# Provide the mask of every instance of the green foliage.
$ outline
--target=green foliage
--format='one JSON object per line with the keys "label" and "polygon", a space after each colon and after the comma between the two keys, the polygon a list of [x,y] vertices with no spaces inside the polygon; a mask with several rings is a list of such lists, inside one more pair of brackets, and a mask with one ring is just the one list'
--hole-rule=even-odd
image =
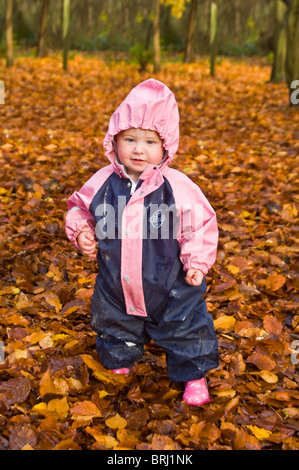
{"label": "green foliage", "polygon": [[267,59],[267,63],[271,65],[273,64],[274,56],[274,55],[273,51],[270,51],[266,58]]}
{"label": "green foliage", "polygon": [[177,18],[181,18],[184,12],[186,7],[186,3],[188,3],[191,1],[189,0],[160,0],[162,5],[169,6],[171,7],[171,13],[173,16]]}
{"label": "green foliage", "polygon": [[[152,25],[154,12],[153,3],[146,0],[91,0],[84,2],[77,0],[71,0],[71,11],[70,46],[73,50],[124,52],[143,68],[151,59]],[[219,15],[219,31],[218,52],[223,55],[238,56],[267,55],[271,50],[270,40],[273,28],[273,12],[270,7],[261,8],[257,0],[253,0],[247,3],[239,2],[239,10],[231,7],[231,0],[223,0],[218,3]],[[176,54],[184,51],[190,8],[190,0],[161,0],[160,38],[166,53]],[[22,2],[14,2],[14,35],[17,46],[22,48],[35,47],[37,43],[42,4],[44,0],[22,0]],[[209,14],[208,1],[198,1],[199,5],[197,13],[193,47],[195,56],[201,54],[209,54]],[[47,49],[61,50],[62,46],[62,1],[50,3],[49,18],[46,36]],[[0,4],[0,26],[2,33],[1,38],[3,51],[4,31],[3,25],[4,17],[4,0]]]}
{"label": "green foliage", "polygon": [[124,40],[121,36],[111,36],[104,32],[96,36],[91,38],[85,34],[80,35],[72,38],[71,47],[76,50],[87,51],[104,51],[108,50],[126,52],[128,51],[130,46],[129,42]]}
{"label": "green foliage", "polygon": [[219,44],[218,51],[220,55],[228,56],[232,57],[251,56],[261,56],[261,51],[259,42],[251,38],[247,38],[244,42],[238,43],[232,40],[222,41]]}
{"label": "green foliage", "polygon": [[133,62],[137,63],[140,67],[140,71],[145,71],[148,64],[152,62],[153,60],[153,48],[146,49],[143,43],[139,42],[134,45],[134,46],[130,48],[129,52]]}

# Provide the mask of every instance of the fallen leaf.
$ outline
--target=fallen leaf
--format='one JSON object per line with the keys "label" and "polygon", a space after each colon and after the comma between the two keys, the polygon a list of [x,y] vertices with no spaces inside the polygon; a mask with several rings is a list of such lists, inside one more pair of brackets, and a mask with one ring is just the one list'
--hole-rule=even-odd
{"label": "fallen leaf", "polygon": [[127,421],[123,418],[117,413],[117,414],[110,418],[107,418],[105,421],[106,425],[110,428],[115,429],[122,429],[126,427],[127,423]]}
{"label": "fallen leaf", "polygon": [[262,370],[259,374],[262,378],[262,379],[268,383],[277,383],[278,381],[278,376],[272,372],[271,372],[268,370]]}
{"label": "fallen leaf", "polygon": [[99,429],[95,427],[91,428],[92,427],[86,427],[85,431],[93,436],[97,443],[99,444],[103,447],[107,449],[111,449],[115,447],[118,443],[118,442],[114,437],[107,435],[103,434]]}
{"label": "fallen leaf", "polygon": [[263,322],[264,327],[267,332],[270,333],[277,335],[280,335],[283,327],[281,322],[275,317],[271,315],[266,315]]}
{"label": "fallen leaf", "polygon": [[233,274],[238,274],[240,272],[239,267],[235,266],[236,265],[229,264],[228,266],[227,264],[227,269]]}
{"label": "fallen leaf", "polygon": [[47,395],[64,395],[64,392],[55,386],[54,382],[50,374],[49,368],[43,375],[40,381],[39,388],[39,393],[41,397],[43,397]]}
{"label": "fallen leaf", "polygon": [[9,438],[10,448],[13,450],[20,450],[27,446],[34,448],[37,442],[37,434],[34,428],[31,424],[25,423],[20,423],[10,432]]}
{"label": "fallen leaf", "polygon": [[68,416],[69,408],[68,402],[66,397],[61,398],[63,399],[54,399],[48,402],[48,411],[50,412],[54,412],[58,419],[63,419],[67,417]]}
{"label": "fallen leaf", "polygon": [[20,377],[21,378],[15,378],[4,381],[0,384],[0,392],[1,396],[0,400],[4,401],[7,405],[11,405],[24,402],[27,398],[30,392],[31,388],[31,382],[28,378],[24,378]]}
{"label": "fallen leaf", "polygon": [[263,440],[268,438],[272,435],[271,431],[265,430],[267,429],[260,428],[256,426],[252,425],[247,425],[246,428],[250,430],[253,434],[254,436],[260,440]]}
{"label": "fallen leaf", "polygon": [[82,416],[86,417],[91,418],[101,417],[102,415],[100,411],[94,403],[90,401],[86,400],[82,401],[80,401],[76,402],[74,406],[70,409],[70,413],[74,416]]}
{"label": "fallen leaf", "polygon": [[0,296],[7,295],[15,295],[20,293],[20,289],[16,287],[12,286],[8,286],[1,290],[0,291]]}
{"label": "fallen leaf", "polygon": [[217,330],[221,329],[222,330],[232,331],[234,328],[236,321],[234,317],[225,315],[217,318],[214,322],[215,329]]}
{"label": "fallen leaf", "polygon": [[68,402],[66,397],[61,398],[63,399],[53,399],[49,401],[49,403],[42,402],[38,404],[37,404],[32,408],[31,413],[42,414],[40,415],[47,416],[55,416],[56,419],[61,420],[65,419],[68,415],[69,411],[69,407]]}
{"label": "fallen leaf", "polygon": [[285,284],[286,280],[286,278],[282,275],[278,275],[274,274],[272,275],[271,275],[265,280],[263,282],[267,289],[273,290],[274,292],[278,290]]}
{"label": "fallen leaf", "polygon": [[247,358],[246,363],[251,363],[255,365],[260,369],[269,371],[275,369],[276,365],[276,362],[268,356],[264,354],[258,352],[254,352]]}

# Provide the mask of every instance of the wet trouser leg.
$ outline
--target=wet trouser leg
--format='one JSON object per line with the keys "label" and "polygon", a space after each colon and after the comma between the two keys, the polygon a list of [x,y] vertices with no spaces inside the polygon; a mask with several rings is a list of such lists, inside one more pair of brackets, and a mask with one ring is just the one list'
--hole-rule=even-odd
{"label": "wet trouser leg", "polygon": [[209,370],[217,367],[219,360],[217,339],[215,333],[212,316],[207,312],[206,303],[203,297],[206,290],[206,284],[204,279],[201,286],[188,286],[184,281],[184,273],[183,272],[169,293],[167,305],[162,310],[157,309],[147,317],[139,317],[127,314],[115,301],[103,302],[104,290],[96,289],[92,305],[93,312],[101,303],[101,314],[93,314],[92,321],[92,326],[98,333],[96,341],[97,352],[104,367],[111,369],[126,367],[132,367],[134,363],[142,358],[144,345],[151,339],[166,352],[168,376],[175,381],[185,381],[199,379],[205,376]]}
{"label": "wet trouser leg", "polygon": [[101,362],[104,367],[108,369],[116,369],[126,367],[131,368],[134,363],[142,358],[144,350],[144,344],[148,342],[149,338],[144,329],[144,322],[143,318],[127,314],[122,305],[109,295],[108,289],[99,282],[95,287],[92,303],[91,312],[91,326],[97,332],[96,343],[96,348]]}
{"label": "wet trouser leg", "polygon": [[212,316],[207,312],[206,303],[203,297],[206,290],[205,278],[200,286],[189,286],[185,283],[179,282],[174,286],[169,295],[169,301],[163,315],[155,314],[151,321],[146,323],[145,327],[148,334],[154,341],[158,345],[162,347],[166,353],[167,367],[168,376],[175,381],[184,381],[200,379],[206,375],[209,370],[218,367],[219,362],[218,347]]}

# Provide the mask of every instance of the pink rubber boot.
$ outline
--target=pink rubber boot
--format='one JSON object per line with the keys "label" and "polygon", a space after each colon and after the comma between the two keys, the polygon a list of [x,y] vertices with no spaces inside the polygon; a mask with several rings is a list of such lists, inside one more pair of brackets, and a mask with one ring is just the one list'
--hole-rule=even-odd
{"label": "pink rubber boot", "polygon": [[196,406],[200,406],[211,401],[210,400],[206,379],[202,378],[203,379],[197,380],[189,381],[185,383],[185,389],[183,399],[187,404]]}
{"label": "pink rubber boot", "polygon": [[119,374],[128,375],[130,371],[130,369],[128,368],[122,368],[118,369],[112,369],[111,372],[113,372],[115,374]]}

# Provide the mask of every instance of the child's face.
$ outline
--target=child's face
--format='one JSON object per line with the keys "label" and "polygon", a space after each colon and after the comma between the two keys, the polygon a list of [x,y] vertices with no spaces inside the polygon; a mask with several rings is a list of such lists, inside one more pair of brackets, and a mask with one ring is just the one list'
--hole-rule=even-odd
{"label": "child's face", "polygon": [[120,162],[126,167],[127,172],[131,179],[137,181],[148,164],[158,165],[163,159],[164,150],[160,136],[155,131],[132,128],[119,133],[117,136],[118,154]]}

